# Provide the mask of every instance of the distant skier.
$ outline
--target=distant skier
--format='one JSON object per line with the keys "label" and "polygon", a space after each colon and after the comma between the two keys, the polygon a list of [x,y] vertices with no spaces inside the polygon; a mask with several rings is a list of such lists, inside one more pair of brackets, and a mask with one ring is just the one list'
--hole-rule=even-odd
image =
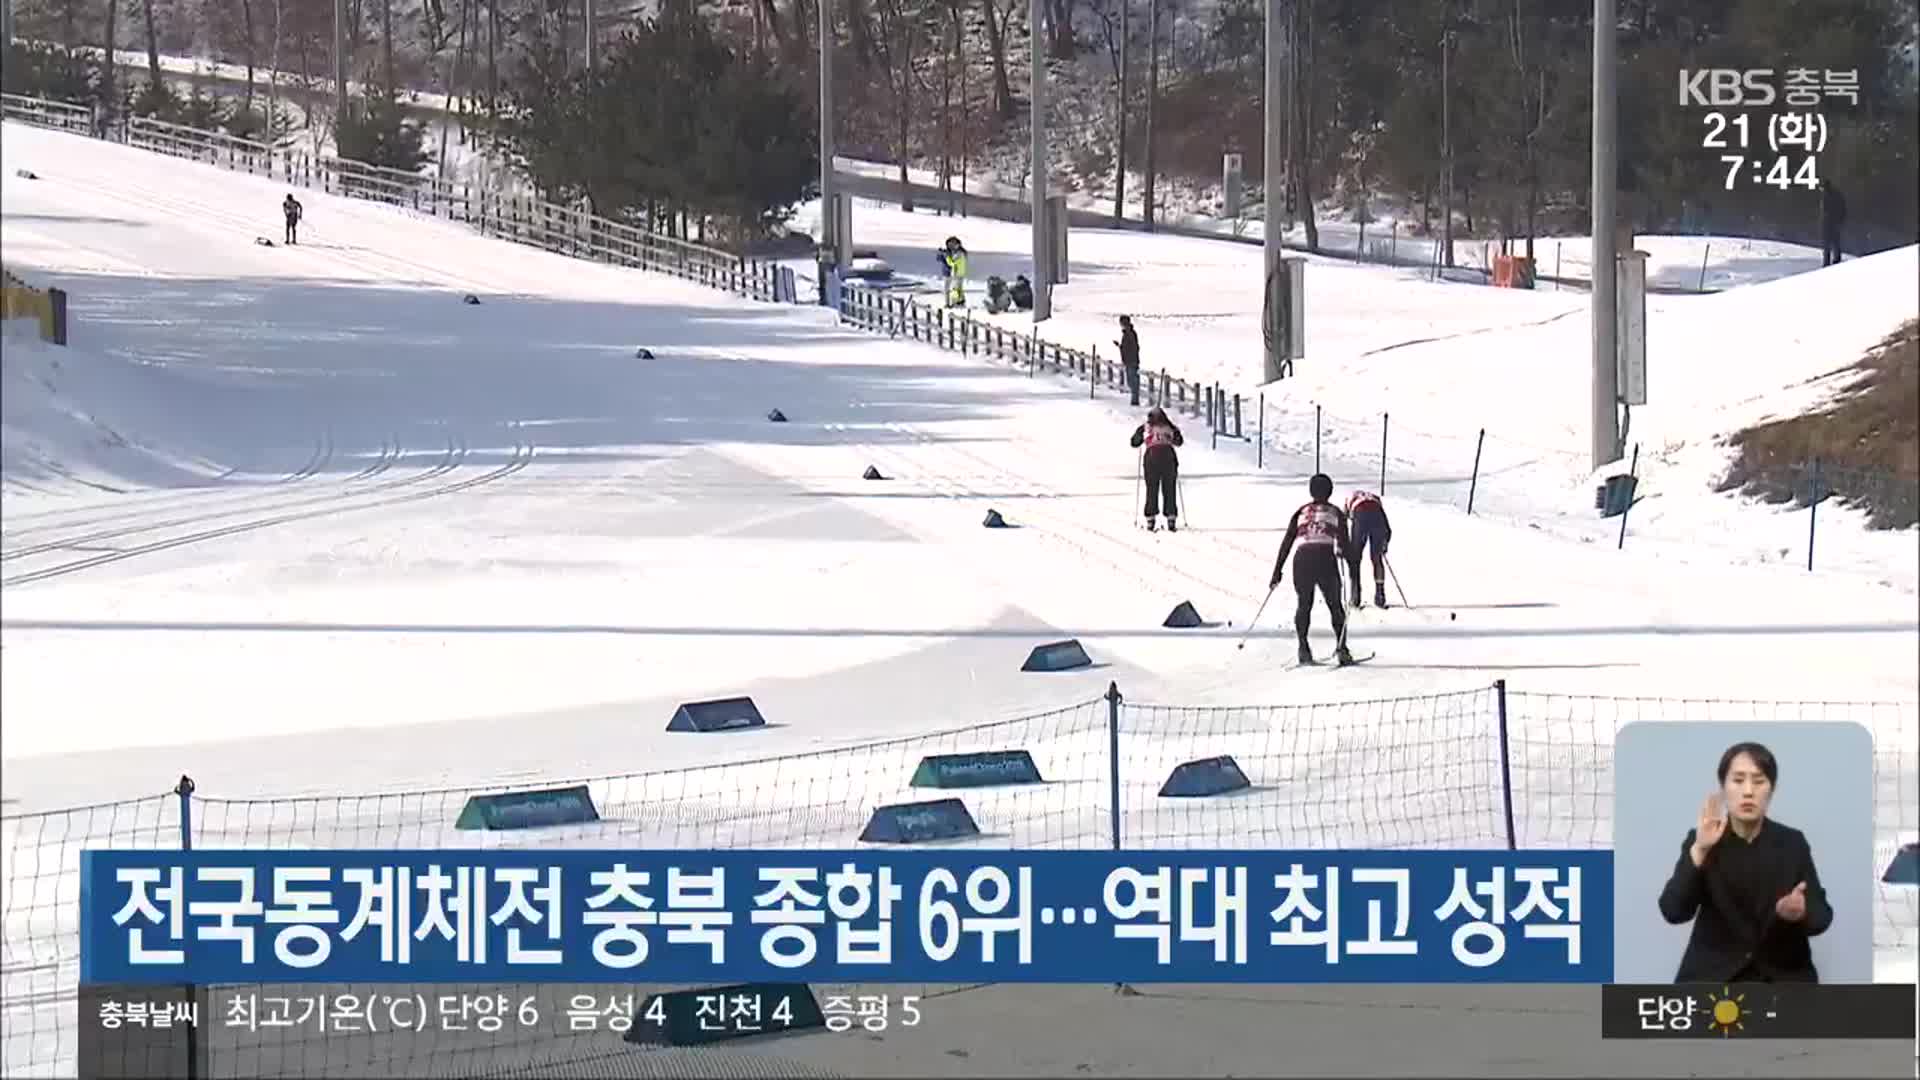
{"label": "distant skier", "polygon": [[298,225],[303,215],[303,207],[290,192],[283,202],[282,207],[285,224],[285,243],[289,245],[296,245]]}
{"label": "distant skier", "polygon": [[1119,350],[1124,374],[1129,389],[1131,406],[1138,407],[1140,403],[1140,343],[1130,315],[1120,315],[1121,338],[1115,343]]}
{"label": "distant skier", "polygon": [[1374,584],[1374,604],[1382,609],[1388,606],[1385,589],[1385,560],[1392,530],[1380,496],[1365,490],[1355,490],[1348,499],[1345,508],[1350,523],[1352,547],[1350,562],[1350,603],[1357,608],[1361,606],[1361,579],[1359,562],[1363,551],[1369,554]]}
{"label": "distant skier", "polygon": [[1146,422],[1139,426],[1132,435],[1130,445],[1136,448],[1144,447],[1140,465],[1146,491],[1144,512],[1148,531],[1157,529],[1157,517],[1164,508],[1168,531],[1177,532],[1178,507],[1176,498],[1178,474],[1177,448],[1184,444],[1183,433],[1169,419],[1162,408],[1156,406],[1148,411]]}
{"label": "distant skier", "polygon": [[1357,561],[1351,542],[1346,512],[1329,502],[1334,490],[1331,478],[1318,473],[1309,480],[1311,501],[1297,509],[1291,518],[1281,546],[1270,583],[1270,590],[1279,587],[1290,551],[1294,551],[1293,573],[1298,601],[1295,617],[1299,661],[1303,664],[1315,663],[1308,639],[1315,589],[1324,597],[1338,642],[1335,660],[1342,666],[1355,663],[1346,643],[1346,616],[1340,597],[1339,563]]}

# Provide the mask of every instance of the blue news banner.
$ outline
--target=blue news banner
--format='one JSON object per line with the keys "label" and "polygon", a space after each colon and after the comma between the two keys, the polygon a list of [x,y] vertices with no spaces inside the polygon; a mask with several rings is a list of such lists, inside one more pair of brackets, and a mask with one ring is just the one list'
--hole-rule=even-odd
{"label": "blue news banner", "polygon": [[892,982],[1607,983],[1612,975],[1611,855],[1607,852],[1203,851],[1139,852],[863,851],[87,851],[82,858],[82,981],[89,984],[434,982],[879,983]]}

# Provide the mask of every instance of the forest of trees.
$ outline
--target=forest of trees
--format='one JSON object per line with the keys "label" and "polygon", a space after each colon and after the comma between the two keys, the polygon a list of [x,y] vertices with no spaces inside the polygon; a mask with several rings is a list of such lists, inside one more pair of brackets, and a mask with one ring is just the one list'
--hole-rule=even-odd
{"label": "forest of trees", "polygon": [[[544,192],[589,200],[604,212],[701,217],[750,232],[805,195],[813,164],[818,0],[594,1],[594,70],[586,71],[586,0],[346,0],[349,68],[374,100],[355,110],[363,147],[396,146],[397,165],[419,164],[427,148],[385,135],[404,121],[406,91],[453,94],[467,134],[498,148]],[[1289,179],[1312,236],[1313,210],[1399,204],[1434,223],[1448,200],[1459,234],[1517,238],[1585,228],[1591,76],[1591,0],[1289,0],[1295,110],[1289,132]],[[1812,240],[1818,200],[1804,189],[1726,191],[1717,151],[1701,148],[1702,112],[1677,106],[1678,70],[1695,67],[1858,70],[1859,102],[1824,105],[1831,136],[1820,167],[1848,196],[1854,248],[1914,243],[1920,167],[1914,57],[1917,17],[1911,0],[1618,0],[1623,209],[1641,232],[1682,229]],[[1217,189],[1222,151],[1243,152],[1250,184],[1261,182],[1263,0],[1043,0],[1057,188],[1100,192],[1129,217],[1154,218],[1170,187]],[[846,155],[1025,182],[1028,0],[827,0],[835,15],[839,150]],[[270,121],[254,91],[225,109],[187,93],[153,93],[154,73],[130,90],[75,50],[112,42],[157,57],[185,53],[294,74],[325,103],[332,68],[333,0],[17,0],[16,33],[54,47],[8,57],[7,87],[262,132]]]}

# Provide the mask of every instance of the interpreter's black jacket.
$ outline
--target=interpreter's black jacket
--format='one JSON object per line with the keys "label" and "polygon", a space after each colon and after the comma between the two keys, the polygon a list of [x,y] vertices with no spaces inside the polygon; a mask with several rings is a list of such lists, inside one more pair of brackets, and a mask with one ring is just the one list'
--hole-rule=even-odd
{"label": "interpreter's black jacket", "polygon": [[[1751,843],[1728,829],[1698,868],[1687,855],[1697,832],[1688,830],[1677,863],[1658,900],[1661,913],[1671,925],[1693,921],[1690,937],[1674,982],[1819,982],[1809,938],[1827,931],[1834,915],[1817,875],[1810,847],[1802,832],[1767,818]],[[1796,923],[1778,918],[1775,903],[1803,881],[1806,885],[1804,918]]]}

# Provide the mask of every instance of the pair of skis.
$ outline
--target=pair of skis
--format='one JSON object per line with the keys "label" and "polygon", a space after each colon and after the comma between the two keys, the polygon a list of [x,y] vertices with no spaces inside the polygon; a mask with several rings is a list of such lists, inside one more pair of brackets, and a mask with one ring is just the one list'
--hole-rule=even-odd
{"label": "pair of skis", "polygon": [[1356,656],[1350,661],[1343,663],[1336,661],[1330,664],[1316,659],[1312,661],[1303,663],[1297,659],[1286,667],[1290,670],[1300,668],[1328,668],[1337,669],[1357,666],[1367,663],[1376,657],[1377,653],[1369,653],[1361,656]]}
{"label": "pair of skis", "polygon": [[[1277,585],[1270,589],[1236,646],[1236,650],[1244,650],[1246,642],[1253,632],[1272,597],[1277,589]],[[1336,661],[1332,666],[1338,668],[1357,666],[1373,660],[1377,654],[1371,652],[1363,656],[1357,656],[1343,663]],[[1328,666],[1317,660],[1302,662],[1297,658],[1283,669],[1290,670],[1302,667],[1319,667]],[[1344,623],[1339,645],[1345,649],[1346,641],[1344,628],[1351,623]]]}

